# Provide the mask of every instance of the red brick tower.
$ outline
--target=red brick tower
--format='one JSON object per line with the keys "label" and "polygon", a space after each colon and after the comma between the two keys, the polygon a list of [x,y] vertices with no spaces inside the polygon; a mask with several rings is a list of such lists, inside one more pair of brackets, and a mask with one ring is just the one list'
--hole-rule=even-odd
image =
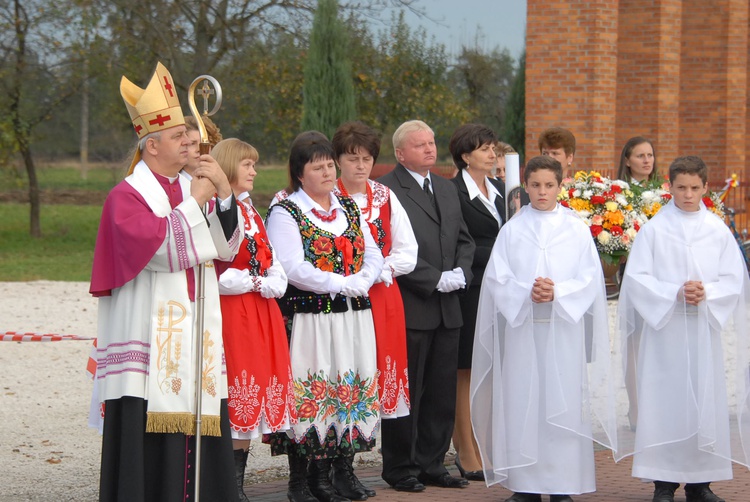
{"label": "red brick tower", "polygon": [[729,203],[743,213],[747,212],[747,187],[750,183],[750,116],[747,111],[749,86],[750,54],[748,37],[750,0],[570,0],[566,1],[528,0],[526,100],[526,150],[529,157],[538,153],[537,140],[542,129],[557,125],[570,129],[578,139],[574,169],[595,169],[614,175],[622,146],[631,136],[646,136],[655,142],[661,174],[677,155],[698,154],[711,168],[710,188],[717,190],[731,173],[739,174],[743,188],[733,194]]}

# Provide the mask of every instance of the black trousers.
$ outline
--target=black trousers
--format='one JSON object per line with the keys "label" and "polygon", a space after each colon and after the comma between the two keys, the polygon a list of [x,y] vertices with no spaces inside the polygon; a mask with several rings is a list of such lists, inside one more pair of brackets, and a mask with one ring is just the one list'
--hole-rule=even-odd
{"label": "black trousers", "polygon": [[411,412],[408,417],[382,420],[383,479],[392,485],[408,475],[418,476],[423,474],[434,478],[448,471],[443,464],[445,455],[449,448],[454,426],[459,333],[459,329],[447,329],[442,325],[434,330],[417,330],[407,329],[407,346]]}

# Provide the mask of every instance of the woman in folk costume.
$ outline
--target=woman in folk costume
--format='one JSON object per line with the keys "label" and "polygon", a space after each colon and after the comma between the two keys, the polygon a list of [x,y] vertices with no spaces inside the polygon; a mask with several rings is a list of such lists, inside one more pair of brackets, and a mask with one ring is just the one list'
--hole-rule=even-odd
{"label": "woman in folk costume", "polygon": [[244,230],[239,252],[231,264],[217,262],[226,359],[229,397],[228,405],[235,460],[236,481],[241,502],[248,500],[243,490],[245,470],[250,442],[264,434],[288,429],[296,417],[296,413],[288,345],[283,317],[275,300],[283,295],[287,286],[286,275],[268,239],[262,219],[252,204],[250,196],[256,174],[255,167],[259,152],[252,146],[233,137],[219,142],[211,152],[227,176],[241,211]]}
{"label": "woman in folk costume", "polygon": [[505,502],[542,502],[541,494],[550,494],[550,502],[570,502],[572,495],[595,491],[595,468],[592,439],[612,448],[616,439],[614,400],[609,386],[610,358],[607,306],[601,265],[589,230],[574,213],[556,203],[562,178],[562,166],[553,157],[541,156],[529,161],[524,172],[526,190],[532,203],[501,227],[484,275],[478,308],[471,378],[471,419],[482,459],[487,485],[499,483],[516,493]]}
{"label": "woman in folk costume", "polygon": [[338,495],[330,482],[331,463],[335,455],[349,456],[373,448],[379,422],[380,408],[377,385],[376,342],[368,292],[382,272],[384,259],[357,206],[349,197],[338,198],[333,193],[336,176],[333,148],[325,136],[314,130],[299,135],[292,144],[289,163],[291,195],[271,207],[267,220],[268,235],[288,276],[289,285],[281,303],[282,311],[291,321],[290,351],[298,420],[287,434],[276,434],[272,444],[273,454],[288,453],[290,467],[289,498],[293,501],[342,501],[349,500]]}
{"label": "woman in folk costume", "polygon": [[[385,258],[382,272],[369,292],[376,335],[381,419],[395,418],[408,415],[410,407],[409,397],[405,318],[402,298],[394,277],[409,273],[415,268],[417,259],[417,244],[408,216],[398,200],[388,187],[368,178],[380,152],[380,137],[372,128],[360,122],[347,122],[339,127],[333,136],[332,143],[341,173],[333,192],[338,196],[351,197],[357,204]],[[375,496],[375,492],[361,485],[352,468],[353,455],[344,457],[336,457],[333,463],[332,480],[334,486],[340,494],[354,500],[366,500],[368,496]]]}
{"label": "woman in folk costume", "polygon": [[[129,175],[110,192],[104,205],[95,249],[90,292],[99,298],[96,388],[103,410],[103,434],[100,501],[181,501],[193,496],[196,476],[201,478],[201,499],[215,501],[238,500],[232,465],[232,450],[227,411],[227,386],[223,371],[222,325],[216,275],[206,268],[203,333],[196,333],[196,272],[200,263],[211,263],[215,258],[230,260],[239,247],[238,210],[227,178],[211,155],[202,156],[192,182],[178,174],[187,161],[187,135],[172,76],[160,63],[146,89],[141,89],[123,77],[120,89],[140,141]],[[202,389],[202,472],[195,473],[195,401],[197,384]],[[197,355],[197,336],[202,336],[203,350]],[[195,375],[199,361],[203,371]]]}
{"label": "woman in folk costume", "polygon": [[[635,433],[626,427],[619,428],[621,434],[619,458],[634,453],[632,476],[654,481],[654,502],[673,502],[676,488],[683,482],[687,502],[724,502],[709,487],[710,482],[733,479],[732,461],[750,467],[750,385],[748,370],[748,315],[750,299],[750,281],[737,243],[724,222],[707,209],[701,200],[707,189],[707,166],[698,156],[675,158],[669,169],[671,200],[639,231],[629,255],[618,303],[618,319],[623,368],[630,368],[629,357],[635,357],[639,418]],[[640,336],[638,351],[634,355],[628,350],[630,338]],[[620,420],[626,421],[624,409]]]}

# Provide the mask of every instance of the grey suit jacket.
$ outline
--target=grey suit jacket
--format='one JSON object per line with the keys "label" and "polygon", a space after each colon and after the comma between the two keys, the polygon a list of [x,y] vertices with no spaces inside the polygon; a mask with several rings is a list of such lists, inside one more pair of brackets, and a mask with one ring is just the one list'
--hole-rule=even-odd
{"label": "grey suit jacket", "polygon": [[436,287],[442,272],[459,267],[463,270],[467,286],[472,282],[472,264],[475,245],[464,221],[457,190],[454,184],[438,175],[431,175],[432,186],[438,209],[433,208],[427,195],[403,165],[398,164],[391,172],[378,179],[395,193],[408,215],[418,243],[418,260],[414,271],[397,279],[403,298],[407,328],[425,330],[436,329],[442,321],[446,328],[460,328],[463,322],[458,296],[462,290],[446,294],[437,292]]}

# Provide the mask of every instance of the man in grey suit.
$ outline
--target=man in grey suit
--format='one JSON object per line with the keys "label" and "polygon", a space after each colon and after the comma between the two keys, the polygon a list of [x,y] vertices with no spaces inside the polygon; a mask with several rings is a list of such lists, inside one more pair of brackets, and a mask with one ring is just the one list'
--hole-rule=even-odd
{"label": "man in grey suit", "polygon": [[426,484],[450,488],[461,488],[469,483],[464,479],[451,476],[443,465],[445,454],[449,449],[454,423],[459,332],[462,325],[462,316],[458,294],[472,279],[471,269],[475,247],[463,218],[457,190],[454,184],[440,176],[432,176],[429,170],[436,165],[437,153],[433,130],[422,121],[413,120],[404,123],[394,132],[393,143],[398,163],[394,170],[378,179],[395,193],[408,215],[419,245],[417,265],[413,272],[397,278],[405,308],[411,404],[411,415],[402,418],[382,420],[383,479],[398,491],[415,492],[424,490]]}

